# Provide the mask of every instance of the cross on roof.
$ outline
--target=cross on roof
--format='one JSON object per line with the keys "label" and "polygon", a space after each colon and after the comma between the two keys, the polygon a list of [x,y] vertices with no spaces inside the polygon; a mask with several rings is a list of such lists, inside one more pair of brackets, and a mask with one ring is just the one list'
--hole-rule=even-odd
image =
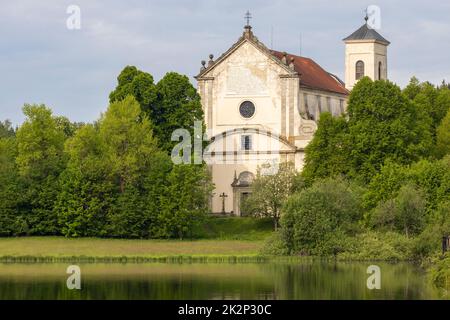
{"label": "cross on roof", "polygon": [[250,20],[252,19],[251,12],[250,14],[249,9],[245,15],[245,18],[247,23],[246,26],[250,26]]}

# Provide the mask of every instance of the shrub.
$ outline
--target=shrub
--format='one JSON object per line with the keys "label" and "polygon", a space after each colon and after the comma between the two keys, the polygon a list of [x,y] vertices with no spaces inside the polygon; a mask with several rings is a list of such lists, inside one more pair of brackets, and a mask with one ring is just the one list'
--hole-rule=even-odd
{"label": "shrub", "polygon": [[371,231],[360,234],[351,239],[348,240],[347,250],[339,255],[339,259],[366,260],[389,260],[393,261],[406,260],[413,260],[413,242],[405,236],[394,232],[387,232],[383,233]]}
{"label": "shrub", "polygon": [[289,255],[290,253],[283,240],[281,233],[278,230],[277,232],[273,232],[271,236],[267,238],[261,250],[260,249],[260,254],[264,255],[281,256]]}
{"label": "shrub", "polygon": [[327,179],[314,184],[312,187],[290,197],[283,209],[283,213],[281,223],[281,237],[289,253],[294,254],[299,253],[303,254],[324,255],[334,254],[342,250],[343,237],[355,230],[355,223],[360,217],[361,208],[359,199],[351,189],[349,184],[341,179]]}
{"label": "shrub", "polygon": [[425,202],[423,192],[415,186],[411,184],[407,184],[401,188],[396,198],[383,202],[381,202],[374,212],[373,220],[376,227],[387,230],[402,232],[407,236],[420,233],[424,227],[426,210],[425,209]]}
{"label": "shrub", "polygon": [[422,259],[438,253],[440,252],[441,248],[442,241],[442,237],[450,235],[450,202],[443,202],[438,208],[432,215],[429,220],[429,222],[426,227],[423,231],[414,241],[414,254],[417,258]]}
{"label": "shrub", "polygon": [[450,255],[446,254],[445,258],[434,261],[433,267],[431,269],[431,277],[433,282],[436,286],[441,288],[450,289]]}

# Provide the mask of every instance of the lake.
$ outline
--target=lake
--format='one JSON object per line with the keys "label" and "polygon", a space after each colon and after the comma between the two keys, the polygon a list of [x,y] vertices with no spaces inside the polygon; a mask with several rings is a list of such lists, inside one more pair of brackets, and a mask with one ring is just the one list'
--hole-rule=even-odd
{"label": "lake", "polygon": [[[276,261],[264,263],[194,263],[166,264],[160,263],[136,264],[132,263],[122,264],[79,264],[81,271],[81,290],[69,290],[65,284],[69,275],[65,272],[69,264],[50,263],[46,264],[0,264],[0,299],[439,299],[448,298],[439,290],[432,286],[423,270],[411,263],[354,263],[315,261],[288,262]],[[366,272],[368,266],[374,264],[381,268],[381,290],[369,290],[366,285],[369,276]]]}

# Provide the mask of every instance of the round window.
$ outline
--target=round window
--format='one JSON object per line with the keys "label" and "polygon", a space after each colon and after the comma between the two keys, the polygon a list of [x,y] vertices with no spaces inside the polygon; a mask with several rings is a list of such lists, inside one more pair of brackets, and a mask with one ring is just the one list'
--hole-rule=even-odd
{"label": "round window", "polygon": [[252,102],[248,101],[245,101],[240,105],[239,110],[239,111],[242,117],[246,118],[250,118],[254,115],[255,111],[255,106]]}

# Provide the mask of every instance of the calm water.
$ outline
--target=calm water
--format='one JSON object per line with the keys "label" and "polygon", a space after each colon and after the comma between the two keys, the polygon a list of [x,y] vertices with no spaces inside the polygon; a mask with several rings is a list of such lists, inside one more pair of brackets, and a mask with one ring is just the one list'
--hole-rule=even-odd
{"label": "calm water", "polygon": [[366,286],[367,275],[366,270],[370,263],[328,263],[318,261],[314,262],[277,262],[254,264],[136,264],[80,264],[82,290],[68,290],[66,286],[67,275],[66,270],[68,264],[0,264],[0,299],[438,299],[449,298],[429,283],[423,271],[411,264],[403,264],[374,263],[381,267],[381,290],[368,290]]}

